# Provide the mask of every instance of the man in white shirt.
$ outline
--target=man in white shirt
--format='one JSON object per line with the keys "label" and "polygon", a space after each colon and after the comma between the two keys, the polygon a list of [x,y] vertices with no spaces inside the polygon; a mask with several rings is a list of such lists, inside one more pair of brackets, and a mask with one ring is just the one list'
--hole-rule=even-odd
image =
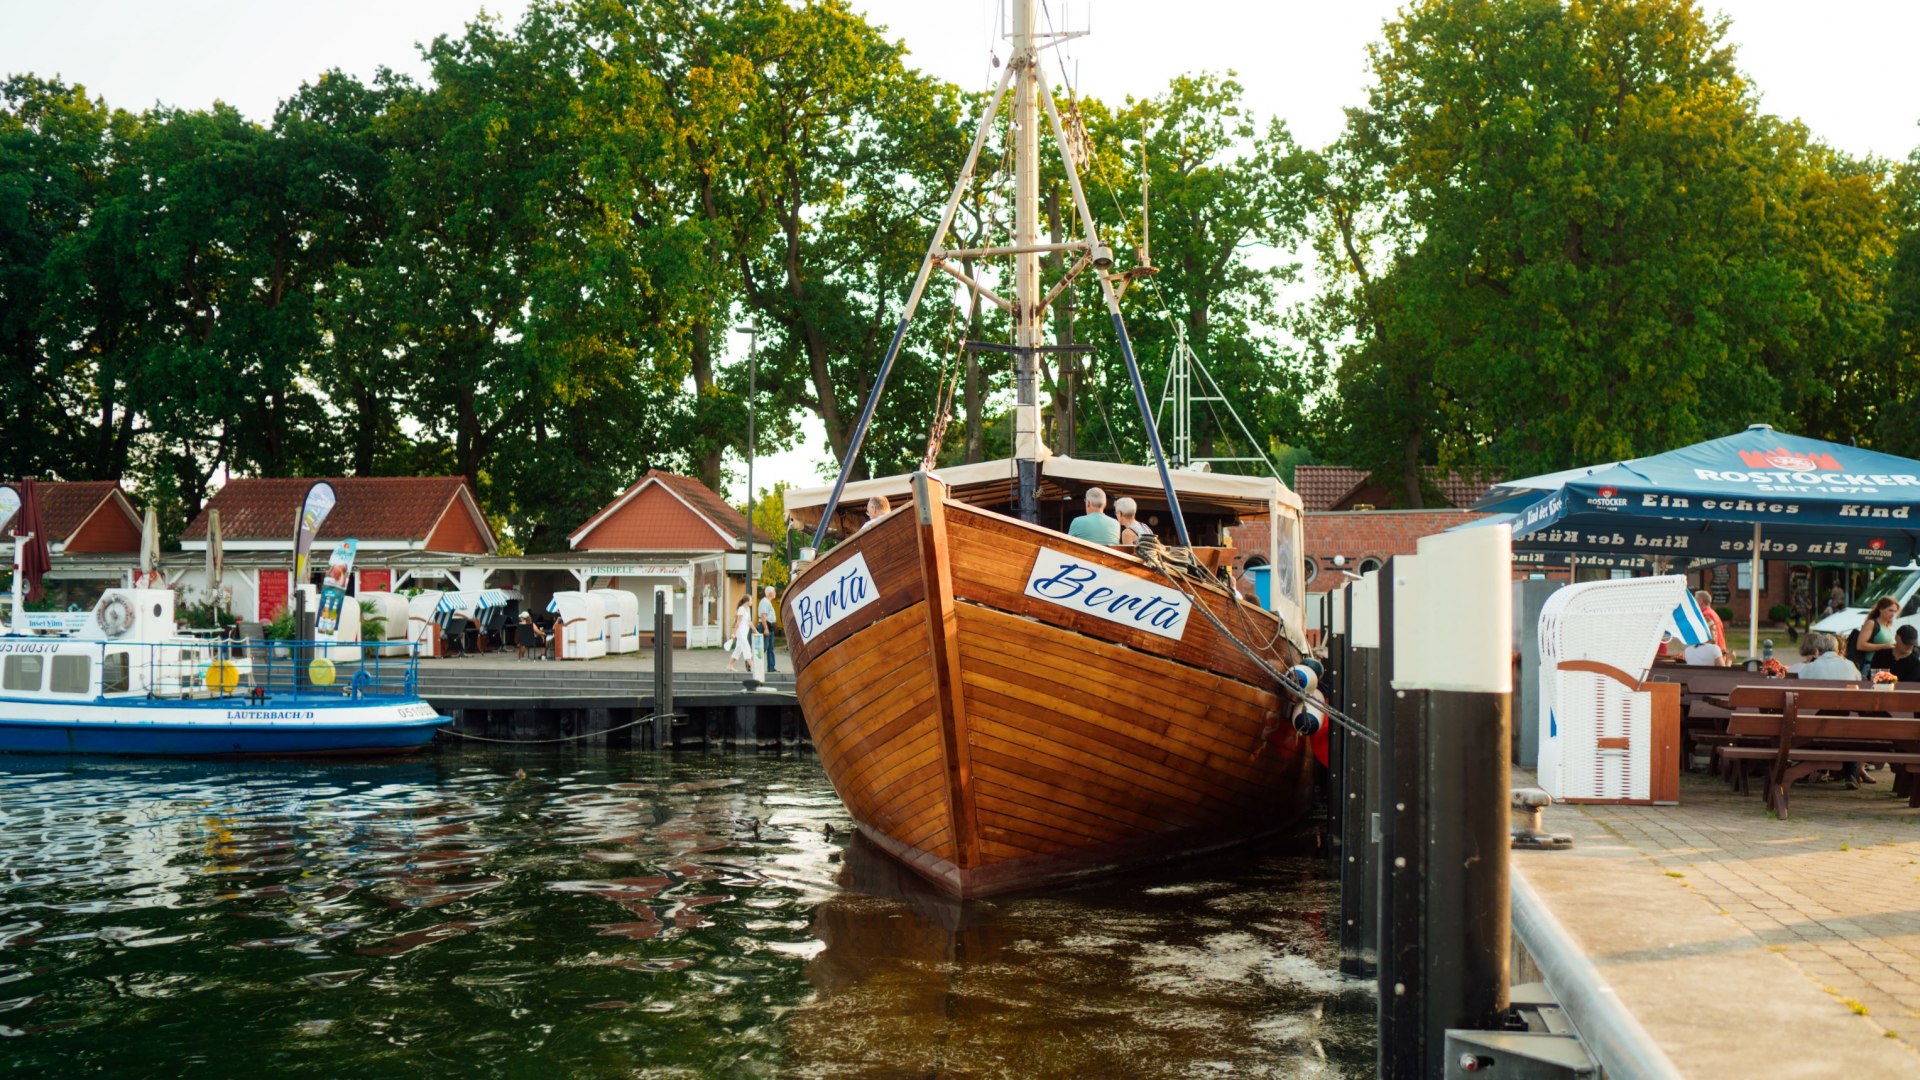
{"label": "man in white shirt", "polygon": [[769,585],[764,587],[764,593],[758,608],[758,630],[762,635],[765,642],[767,672],[771,673],[775,671],[775,648],[774,631],[776,623],[775,586]]}

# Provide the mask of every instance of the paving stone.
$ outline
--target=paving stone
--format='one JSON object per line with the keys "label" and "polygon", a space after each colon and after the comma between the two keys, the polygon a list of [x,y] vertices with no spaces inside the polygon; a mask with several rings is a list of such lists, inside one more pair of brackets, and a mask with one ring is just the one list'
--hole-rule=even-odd
{"label": "paving stone", "polygon": [[[1920,813],[1892,797],[1886,773],[1882,783],[1851,792],[1836,784],[1801,785],[1794,790],[1793,819],[1782,823],[1763,811],[1756,794],[1738,795],[1716,779],[1691,774],[1684,779],[1681,805],[1660,808],[1585,806],[1578,810],[1647,859],[1650,875],[1669,872],[1725,918],[1729,929],[1763,944],[1831,997],[1837,1009],[1866,1009],[1862,1033],[1920,1049],[1920,827]],[[1836,1047],[1835,1063],[1847,1059]],[[1911,1075],[1920,1076],[1920,1058]]]}

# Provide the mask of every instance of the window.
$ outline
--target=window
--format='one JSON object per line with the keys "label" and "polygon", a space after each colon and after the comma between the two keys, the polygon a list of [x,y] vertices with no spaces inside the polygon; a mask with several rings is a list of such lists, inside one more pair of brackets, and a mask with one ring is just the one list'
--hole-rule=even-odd
{"label": "window", "polygon": [[1359,573],[1363,574],[1374,572],[1380,570],[1383,565],[1383,561],[1376,557],[1368,556],[1361,559],[1358,568]]}
{"label": "window", "polygon": [[91,657],[87,655],[70,655],[57,655],[52,658],[52,673],[50,690],[54,693],[82,694],[90,692],[91,666]]}
{"label": "window", "polygon": [[[1752,576],[1752,565],[1751,560],[1743,560],[1736,565],[1736,587],[1741,591],[1752,591],[1750,584]],[[1764,593],[1767,587],[1766,572],[1766,565],[1764,560],[1761,565],[1761,571],[1758,591]]]}
{"label": "window", "polygon": [[107,653],[103,663],[103,693],[127,692],[130,688],[130,663],[129,654],[123,651]]}
{"label": "window", "polygon": [[4,664],[4,675],[0,677],[0,684],[8,691],[40,692],[43,687],[45,656],[36,654],[15,654],[6,656]]}

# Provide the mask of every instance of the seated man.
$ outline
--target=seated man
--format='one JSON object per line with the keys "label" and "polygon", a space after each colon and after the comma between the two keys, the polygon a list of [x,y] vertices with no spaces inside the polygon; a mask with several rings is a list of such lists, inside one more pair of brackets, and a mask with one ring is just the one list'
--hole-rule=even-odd
{"label": "seated man", "polygon": [[1896,627],[1894,646],[1891,651],[1892,662],[1881,665],[1881,669],[1890,671],[1899,682],[1920,682],[1920,653],[1916,653],[1916,644],[1920,642],[1920,631],[1910,624]]}
{"label": "seated man", "polygon": [[1855,664],[1837,652],[1838,641],[1832,634],[1818,633],[1812,636],[1817,638],[1816,646],[1820,651],[1819,656],[1801,667],[1797,676],[1801,679],[1810,679],[1858,681],[1863,677]]}
{"label": "seated man", "polygon": [[1107,502],[1106,493],[1100,488],[1091,486],[1085,494],[1086,513],[1072,521],[1067,532],[1071,536],[1103,545],[1112,545],[1120,543],[1120,526],[1115,520],[1104,513]]}
{"label": "seated man", "polygon": [[1115,516],[1120,532],[1120,543],[1130,545],[1136,544],[1142,537],[1151,537],[1155,535],[1152,529],[1145,523],[1137,520],[1137,504],[1131,497],[1123,496],[1114,501]]}

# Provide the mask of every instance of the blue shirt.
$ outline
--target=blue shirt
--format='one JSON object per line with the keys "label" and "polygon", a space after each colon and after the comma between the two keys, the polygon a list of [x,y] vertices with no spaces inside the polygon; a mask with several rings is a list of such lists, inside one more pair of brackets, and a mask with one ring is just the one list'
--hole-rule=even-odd
{"label": "blue shirt", "polygon": [[1076,518],[1069,526],[1068,535],[1100,544],[1111,545],[1120,543],[1120,529],[1117,520],[1103,513],[1089,513]]}

